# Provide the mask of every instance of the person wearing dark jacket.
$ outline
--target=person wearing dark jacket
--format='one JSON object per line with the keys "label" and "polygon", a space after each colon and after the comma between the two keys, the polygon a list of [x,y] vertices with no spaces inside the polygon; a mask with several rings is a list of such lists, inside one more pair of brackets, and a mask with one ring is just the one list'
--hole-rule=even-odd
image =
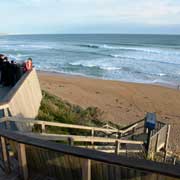
{"label": "person wearing dark jacket", "polygon": [[2,69],[4,61],[4,57],[6,57],[2,54],[0,54],[0,84],[2,84]]}
{"label": "person wearing dark jacket", "polygon": [[10,78],[11,76],[10,81],[11,79],[10,85],[13,86],[16,84],[16,63],[12,60],[10,64]]}
{"label": "person wearing dark jacket", "polygon": [[9,86],[10,84],[11,79],[9,78],[11,78],[10,75],[10,62],[9,62],[7,57],[4,58],[3,69],[2,73],[3,75],[3,85],[5,86]]}

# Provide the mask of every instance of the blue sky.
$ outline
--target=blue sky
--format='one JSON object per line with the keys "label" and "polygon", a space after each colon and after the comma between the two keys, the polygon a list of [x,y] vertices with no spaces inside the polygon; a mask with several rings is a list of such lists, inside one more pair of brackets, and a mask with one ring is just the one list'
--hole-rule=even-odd
{"label": "blue sky", "polygon": [[0,32],[9,33],[26,33],[30,34],[39,33],[143,33],[172,34],[180,34],[180,0],[0,0],[1,11],[0,16],[1,21]]}

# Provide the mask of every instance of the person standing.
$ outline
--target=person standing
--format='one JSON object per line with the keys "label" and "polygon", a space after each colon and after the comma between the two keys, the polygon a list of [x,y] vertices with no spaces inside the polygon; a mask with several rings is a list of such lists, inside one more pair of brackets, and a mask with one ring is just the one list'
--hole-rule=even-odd
{"label": "person standing", "polygon": [[16,83],[16,63],[12,60],[10,64],[10,75],[11,79],[10,77],[11,81],[11,86],[14,86]]}
{"label": "person standing", "polygon": [[11,75],[10,77],[11,72],[10,67],[10,63],[7,57],[5,57],[4,60],[4,85],[6,86],[10,86],[11,82]]}
{"label": "person standing", "polygon": [[4,61],[4,57],[6,57],[2,54],[0,54],[0,84],[2,84],[2,70]]}
{"label": "person standing", "polygon": [[30,58],[28,58],[25,64],[25,68],[27,72],[28,71],[32,70],[32,59]]}

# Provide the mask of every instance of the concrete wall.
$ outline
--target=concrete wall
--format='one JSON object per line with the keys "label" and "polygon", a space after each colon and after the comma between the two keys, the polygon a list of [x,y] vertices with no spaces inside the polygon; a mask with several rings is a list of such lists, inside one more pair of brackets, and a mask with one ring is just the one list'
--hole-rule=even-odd
{"label": "concrete wall", "polygon": [[4,97],[4,102],[8,102],[7,103],[9,106],[9,110],[11,115],[15,117],[19,117],[34,118],[37,116],[41,101],[42,97],[42,95],[38,78],[35,69],[31,70],[33,71],[28,72],[25,74],[23,76],[11,90],[5,98]]}

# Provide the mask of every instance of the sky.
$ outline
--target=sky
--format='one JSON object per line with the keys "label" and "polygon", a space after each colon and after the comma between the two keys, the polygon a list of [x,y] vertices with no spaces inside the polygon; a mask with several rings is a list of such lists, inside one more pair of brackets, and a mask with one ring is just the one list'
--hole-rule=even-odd
{"label": "sky", "polygon": [[180,0],[0,0],[0,9],[1,7],[0,18],[1,22],[0,29],[0,33],[34,34],[65,33],[128,33],[135,34],[133,33],[148,34],[180,34]]}

